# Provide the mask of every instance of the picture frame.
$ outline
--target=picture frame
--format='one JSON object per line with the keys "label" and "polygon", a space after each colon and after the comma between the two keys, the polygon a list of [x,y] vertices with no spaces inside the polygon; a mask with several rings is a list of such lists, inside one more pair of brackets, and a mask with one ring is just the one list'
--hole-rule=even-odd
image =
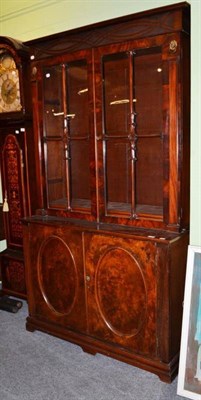
{"label": "picture frame", "polygon": [[178,381],[177,390],[177,394],[184,397],[195,400],[201,400],[201,247],[189,245],[188,249],[186,277],[184,299],[184,305],[182,327],[180,355]]}

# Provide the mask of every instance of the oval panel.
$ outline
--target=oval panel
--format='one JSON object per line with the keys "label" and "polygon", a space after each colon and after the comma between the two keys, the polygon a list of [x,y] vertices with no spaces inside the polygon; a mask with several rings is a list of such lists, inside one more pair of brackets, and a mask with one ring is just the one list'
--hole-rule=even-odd
{"label": "oval panel", "polygon": [[133,256],[123,248],[114,248],[107,251],[102,257],[98,264],[95,281],[96,299],[100,313],[108,327],[116,334],[122,336],[132,336],[137,334],[141,328],[146,317],[147,301],[146,289],[144,279],[139,265]]}
{"label": "oval panel", "polygon": [[38,267],[38,277],[41,291],[46,302],[51,309],[57,313],[62,314],[69,314],[73,307],[76,298],[77,292],[78,281],[76,268],[73,256],[70,250],[64,241],[60,238],[56,236],[52,236],[43,242],[39,252]]}

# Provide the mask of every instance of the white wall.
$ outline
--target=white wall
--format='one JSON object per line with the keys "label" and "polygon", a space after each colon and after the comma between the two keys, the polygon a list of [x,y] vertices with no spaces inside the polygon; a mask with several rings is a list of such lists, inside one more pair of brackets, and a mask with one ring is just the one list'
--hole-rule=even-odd
{"label": "white wall", "polygon": [[[162,6],[181,2],[178,0],[7,0],[3,0],[1,4],[0,15],[0,35],[9,36],[24,41],[86,25],[108,19]],[[191,18],[192,23],[191,38],[192,51],[191,56],[191,130],[191,210],[190,235],[190,241],[192,245],[201,246],[201,121],[200,117],[201,111],[201,25],[201,0],[189,0],[191,7]]]}

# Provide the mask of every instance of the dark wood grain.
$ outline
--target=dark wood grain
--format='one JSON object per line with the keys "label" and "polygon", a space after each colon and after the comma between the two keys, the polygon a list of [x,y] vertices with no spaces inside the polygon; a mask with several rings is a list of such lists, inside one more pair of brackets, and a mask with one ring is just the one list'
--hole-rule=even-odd
{"label": "dark wood grain", "polygon": [[29,315],[27,322],[27,329],[32,331],[36,329],[46,332],[80,345],[85,350],[93,354],[99,352],[155,373],[164,381],[171,382],[177,373],[180,341],[182,307],[185,272],[185,263],[188,239],[188,234],[175,235],[175,233],[161,232],[154,237],[149,230],[139,230],[128,232],[119,231],[98,230],[90,225],[79,223],[74,224],[38,217],[34,219],[25,220],[23,225],[26,269],[26,278],[28,293]]}
{"label": "dark wood grain", "polygon": [[25,44],[32,49],[33,53],[37,59],[39,59],[93,47],[97,47],[114,43],[118,43],[137,38],[145,38],[171,32],[178,32],[183,30],[188,33],[190,29],[189,24],[189,6],[186,2],[174,5],[134,14],[95,24],[65,32],[40,38],[26,42]]}
{"label": "dark wood grain", "polygon": [[128,16],[34,40],[26,43],[35,58],[31,63],[31,78],[33,110],[33,156],[29,162],[30,174],[34,180],[32,167],[36,162],[35,175],[34,215],[23,219],[23,237],[25,253],[25,268],[29,310],[27,329],[31,331],[38,329],[79,345],[91,354],[98,352],[155,373],[166,382],[171,382],[177,374],[178,367],[186,260],[189,237],[189,122],[190,118],[189,81],[190,6],[185,2]]}

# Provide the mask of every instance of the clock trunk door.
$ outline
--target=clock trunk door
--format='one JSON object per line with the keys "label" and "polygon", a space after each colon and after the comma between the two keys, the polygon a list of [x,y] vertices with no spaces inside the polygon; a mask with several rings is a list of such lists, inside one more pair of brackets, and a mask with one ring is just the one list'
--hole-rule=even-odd
{"label": "clock trunk door", "polygon": [[27,163],[26,156],[26,134],[25,129],[21,128],[17,129],[12,128],[3,130],[0,135],[1,153],[1,173],[4,203],[5,208],[4,217],[6,232],[7,246],[17,248],[22,247],[23,241],[21,219],[30,214],[28,197],[27,194],[28,189],[27,186],[27,174],[26,167]]}

